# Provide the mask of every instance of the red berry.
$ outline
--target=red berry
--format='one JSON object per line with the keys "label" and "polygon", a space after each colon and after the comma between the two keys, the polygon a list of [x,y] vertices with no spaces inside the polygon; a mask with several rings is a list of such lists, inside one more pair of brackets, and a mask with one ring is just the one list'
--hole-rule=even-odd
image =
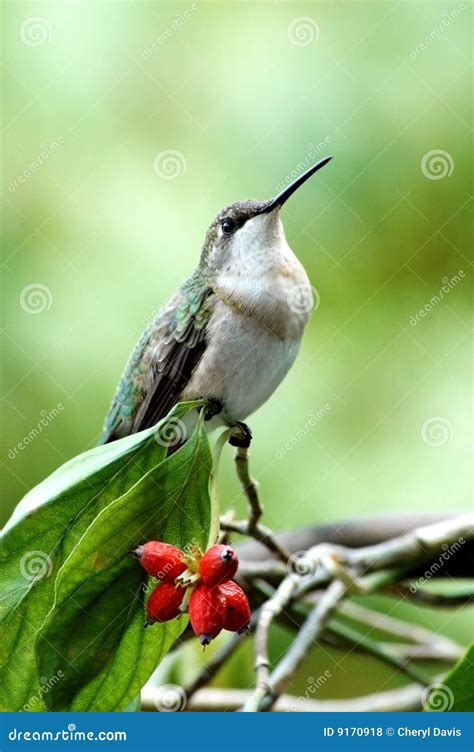
{"label": "red berry", "polygon": [[231,579],[235,575],[239,563],[237,555],[232,547],[221,544],[217,544],[210,547],[202,557],[199,564],[199,571],[203,584],[210,586],[214,586]]}
{"label": "red berry", "polygon": [[176,617],[180,614],[180,605],[184,596],[184,589],[163,581],[160,585],[154,589],[147,603],[147,609],[148,623],[151,624],[155,622],[163,622],[168,621]]}
{"label": "red berry", "polygon": [[224,597],[226,602],[226,614],[224,622],[224,629],[235,632],[243,633],[248,629],[251,617],[251,611],[248,599],[244,591],[239,585],[232,581],[227,581],[219,586],[219,590]]}
{"label": "red berry", "polygon": [[226,613],[225,599],[218,588],[211,588],[205,585],[199,585],[193,591],[190,598],[189,607],[189,614],[191,625],[196,636],[198,636],[202,645],[207,645],[219,634],[223,627]]}
{"label": "red berry", "polygon": [[147,573],[161,581],[168,582],[174,582],[177,577],[186,570],[186,564],[182,561],[183,553],[180,549],[170,544],[156,541],[151,541],[139,547],[133,552]]}

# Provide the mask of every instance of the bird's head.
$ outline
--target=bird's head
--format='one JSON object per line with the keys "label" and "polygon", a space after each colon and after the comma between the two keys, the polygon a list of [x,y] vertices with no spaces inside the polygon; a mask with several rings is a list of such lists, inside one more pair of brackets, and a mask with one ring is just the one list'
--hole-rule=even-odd
{"label": "bird's head", "polygon": [[300,175],[274,198],[267,200],[256,200],[252,199],[234,203],[221,210],[208,229],[203,248],[201,261],[213,274],[222,271],[249,274],[272,263],[272,250],[278,247],[281,242],[285,242],[283,228],[279,214],[281,208],[290,196],[309,178],[330,161],[331,157],[326,157]]}

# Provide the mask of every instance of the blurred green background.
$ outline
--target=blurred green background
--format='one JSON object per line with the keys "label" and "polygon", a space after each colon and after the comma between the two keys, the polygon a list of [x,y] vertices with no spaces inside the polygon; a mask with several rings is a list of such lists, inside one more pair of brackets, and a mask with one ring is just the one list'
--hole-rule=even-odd
{"label": "blurred green background", "polygon": [[[470,462],[470,221],[472,125],[470,87],[472,8],[468,3],[362,2],[316,3],[18,2],[2,4],[4,37],[2,65],[4,117],[2,171],[3,224],[2,523],[25,492],[64,461],[94,444],[129,351],[158,307],[196,265],[206,227],[222,206],[241,198],[272,196],[281,184],[323,155],[332,154],[333,162],[291,199],[282,213],[288,241],[309,272],[317,303],[296,365],[273,398],[249,420],[254,434],[253,473],[260,481],[266,522],[278,529],[382,512],[463,510],[471,507]],[[416,610],[415,618],[465,643],[470,633],[467,616]],[[224,507],[244,510],[228,449],[221,464]],[[332,696],[349,691],[347,673],[335,678],[319,691]],[[370,690],[372,680],[358,671],[358,685]],[[319,674],[332,654],[318,654]]]}

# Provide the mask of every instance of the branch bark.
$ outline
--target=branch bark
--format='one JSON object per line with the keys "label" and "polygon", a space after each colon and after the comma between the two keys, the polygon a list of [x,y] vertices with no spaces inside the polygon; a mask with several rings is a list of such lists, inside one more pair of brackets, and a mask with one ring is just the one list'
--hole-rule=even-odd
{"label": "branch bark", "polygon": [[[321,543],[333,544],[352,549],[359,549],[376,545],[409,534],[415,529],[455,520],[463,516],[461,512],[448,514],[411,514],[402,512],[396,515],[381,515],[337,521],[330,524],[307,527],[276,533],[275,538],[291,553],[307,550]],[[280,579],[284,572],[284,567],[276,561],[269,559],[267,550],[256,541],[248,541],[238,546],[238,551],[241,562],[241,573],[244,578],[248,572],[251,576],[261,575],[273,581]],[[474,540],[470,538],[444,562],[440,571],[433,573],[433,578],[445,577],[471,577],[474,570]],[[423,573],[418,564],[413,564],[409,575],[416,576]],[[442,540],[438,550],[439,555],[443,554]]]}
{"label": "branch bark", "polygon": [[[416,711],[421,709],[421,696],[424,686],[414,683],[403,688],[369,695],[349,700],[338,700],[318,701],[304,697],[298,697],[286,694],[279,696],[274,705],[273,710],[277,712],[389,712]],[[251,692],[247,690],[237,689],[205,688],[197,691],[187,702],[183,710],[207,712],[234,711],[241,707],[249,698]],[[142,711],[156,711],[153,689],[148,687],[142,694]]]}
{"label": "branch bark", "polygon": [[[216,710],[237,708],[244,704],[246,710],[389,710],[420,709],[422,687],[432,678],[412,662],[421,658],[442,661],[456,660],[461,648],[445,638],[355,604],[344,602],[346,597],[374,592],[413,598],[426,605],[452,606],[469,602],[465,594],[448,598],[419,588],[427,579],[443,577],[471,577],[474,570],[474,515],[403,515],[346,521],[334,526],[324,526],[288,532],[278,535],[260,525],[259,516],[254,514],[253,524],[234,522],[227,528],[253,536],[254,540],[237,547],[240,559],[239,580],[251,597],[252,607],[261,607],[255,637],[255,659],[256,685],[254,691],[202,689],[237,647],[239,639],[233,638],[214,654],[206,667],[187,688],[188,709]],[[354,700],[323,702],[306,699],[304,708],[294,706],[302,699],[283,694],[285,686],[313,644],[327,638],[371,654],[415,680],[415,684],[395,692],[379,693]],[[283,660],[271,669],[267,644],[274,619],[284,619],[297,633]],[[283,561],[290,551],[305,551],[305,559],[309,564],[309,573],[292,572],[292,561]],[[360,623],[358,630],[348,626],[335,615],[340,606],[343,615]],[[384,631],[397,641],[389,642],[369,636],[374,629]]]}
{"label": "branch bark", "polygon": [[[411,566],[429,561],[441,550],[457,553],[458,547],[474,538],[474,515],[465,515],[458,518],[446,520],[417,528],[388,541],[356,549],[322,543],[310,548],[305,554],[305,575],[298,577],[293,571],[286,575],[273,595],[262,607],[257,626],[255,641],[255,658],[256,688],[246,700],[243,710],[252,712],[268,708],[281,693],[283,686],[300,664],[304,656],[319,636],[328,619],[346,595],[353,593],[362,594],[384,589],[390,582],[402,579]],[[271,674],[268,650],[269,631],[273,620],[296,598],[319,586],[324,582],[331,583],[319,599],[285,655]],[[372,652],[398,668],[404,668],[404,661],[386,647],[378,646],[369,640],[369,647]],[[431,678],[412,666],[408,671],[427,683]],[[449,561],[449,555],[444,560]]]}

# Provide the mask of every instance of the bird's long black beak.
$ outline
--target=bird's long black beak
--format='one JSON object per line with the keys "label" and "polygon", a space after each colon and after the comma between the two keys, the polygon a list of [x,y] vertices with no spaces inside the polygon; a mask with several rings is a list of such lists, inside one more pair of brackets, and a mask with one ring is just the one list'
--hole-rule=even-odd
{"label": "bird's long black beak", "polygon": [[333,157],[325,157],[311,167],[305,172],[297,177],[294,181],[284,188],[270,203],[265,209],[265,213],[272,211],[276,208],[281,208],[291,195],[313,175],[330,161]]}

